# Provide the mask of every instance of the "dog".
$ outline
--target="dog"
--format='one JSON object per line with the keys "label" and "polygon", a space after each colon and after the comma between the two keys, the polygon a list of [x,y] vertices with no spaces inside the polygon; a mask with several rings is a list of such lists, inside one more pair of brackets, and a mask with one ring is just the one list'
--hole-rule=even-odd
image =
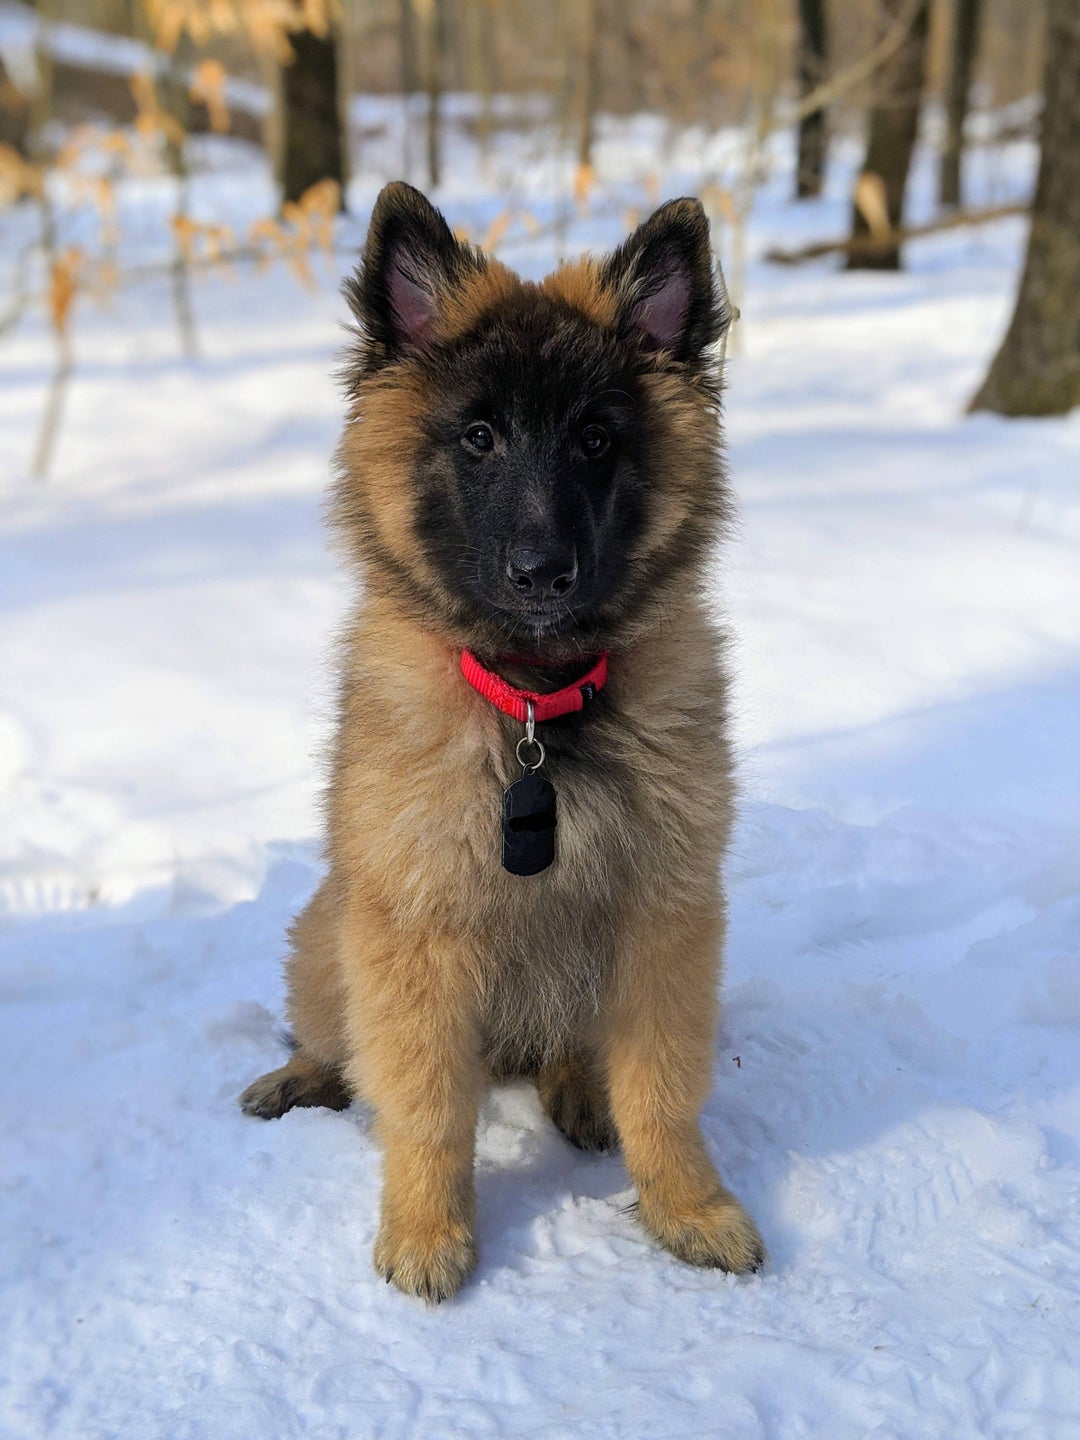
{"label": "dog", "polygon": [[756,1271],[766,1253],[753,1221],[717,1175],[698,1120],[711,1083],[725,909],[719,870],[734,815],[722,640],[702,600],[704,567],[732,512],[720,448],[718,344],[730,320],[700,202],[683,198],[663,205],[609,256],[566,263],[537,285],[454,237],[441,214],[413,187],[394,182],[377,197],[359,271],[344,286],[357,326],[343,374],[349,405],[330,505],[331,525],[364,587],[342,642],[339,720],[327,799],[327,878],[291,928],[287,1012],[296,1047],[287,1064],[253,1083],[240,1099],[247,1114],[273,1119],[295,1106],[345,1107],[357,1096],[372,1105],[385,1165],[374,1267],[402,1291],[433,1303],[453,1295],[476,1265],[474,1147],[479,1101],[492,1078],[531,1076],[547,1114],[570,1142],[586,1151],[622,1150],[643,1228],[679,1260],[733,1272]]}

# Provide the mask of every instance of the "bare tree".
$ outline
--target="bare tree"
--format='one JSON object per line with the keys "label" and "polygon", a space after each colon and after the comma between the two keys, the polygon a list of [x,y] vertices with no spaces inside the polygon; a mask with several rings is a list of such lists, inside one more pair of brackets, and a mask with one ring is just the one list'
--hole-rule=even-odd
{"label": "bare tree", "polygon": [[477,121],[477,134],[485,167],[489,165],[494,124],[493,98],[497,83],[497,54],[496,31],[498,9],[496,0],[475,0],[466,5],[462,16],[466,53],[466,70],[469,88],[480,97]]}
{"label": "bare tree", "polygon": [[[917,130],[924,75],[926,44],[929,25],[929,0],[881,0],[882,19],[895,23],[897,17],[909,12],[911,18],[903,40],[878,67],[863,175],[879,178],[889,230],[896,230],[901,224],[904,194]],[[878,243],[851,251],[846,264],[846,269],[898,269],[900,265],[900,246],[888,236]],[[858,194],[853,210],[853,238],[871,237],[872,227],[864,206],[858,202]]]}
{"label": "bare tree", "polygon": [[1062,414],[1080,403],[1080,143],[1080,0],[1049,0],[1041,155],[1026,262],[1011,323],[986,379],[970,406],[1012,416]]}
{"label": "bare tree", "polygon": [[939,178],[939,200],[942,205],[958,206],[962,200],[961,171],[964,144],[964,131],[983,8],[983,0],[955,0],[952,43],[946,101],[947,127]]}
{"label": "bare tree", "polygon": [[599,58],[598,7],[597,0],[579,0],[580,8],[579,60],[580,68],[577,161],[582,170],[591,167],[599,75]]}
{"label": "bare tree", "polygon": [[[426,180],[429,187],[436,188],[441,180],[442,163],[441,140],[442,98],[449,23],[444,0],[405,0],[400,13],[400,31],[402,48],[402,80],[411,87],[419,80],[426,98],[425,135]],[[409,53],[410,48],[415,50],[416,65]]]}
{"label": "bare tree", "polygon": [[283,158],[282,175],[285,201],[297,201],[314,183],[327,178],[337,181],[344,193],[345,171],[345,151],[338,88],[337,34],[329,27],[323,35],[307,28],[293,31],[288,35],[293,57],[282,71],[283,135]]}
{"label": "bare tree", "polygon": [[[797,76],[800,97],[805,97],[824,82],[827,63],[827,24],[825,0],[798,0],[799,28],[796,54]],[[801,116],[799,124],[796,183],[796,198],[818,197],[822,191],[827,152],[827,118],[823,104]]]}
{"label": "bare tree", "polygon": [[440,184],[442,167],[441,139],[442,99],[447,52],[449,21],[444,0],[401,0],[399,8],[399,33],[401,86],[406,96],[405,129],[405,169],[409,171],[411,155],[409,97],[421,88],[426,98],[424,136],[427,185],[433,189]]}
{"label": "bare tree", "polygon": [[0,144],[8,144],[24,157],[27,152],[29,121],[29,107],[26,99],[10,80],[2,55],[0,55]]}
{"label": "bare tree", "polygon": [[[637,30],[630,0],[614,0],[611,17],[612,26],[622,52],[621,75],[628,103],[631,108],[643,108],[643,81],[649,66],[649,57]],[[699,29],[703,29],[707,19],[705,0],[698,0],[698,11],[695,19]]]}
{"label": "bare tree", "polygon": [[417,69],[417,46],[415,17],[412,0],[398,0],[398,55],[399,61],[398,84],[402,97],[402,134],[403,140],[401,172],[404,177],[413,178],[413,153],[412,116],[413,98],[418,90]]}

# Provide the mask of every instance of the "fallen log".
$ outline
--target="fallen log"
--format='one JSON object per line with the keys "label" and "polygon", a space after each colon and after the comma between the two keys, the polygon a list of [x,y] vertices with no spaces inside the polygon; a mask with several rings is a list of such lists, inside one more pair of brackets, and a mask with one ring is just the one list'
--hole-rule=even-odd
{"label": "fallen log", "polygon": [[918,225],[901,226],[894,230],[876,234],[817,242],[794,250],[773,249],[766,252],[764,259],[771,263],[793,266],[832,254],[850,254],[868,250],[879,250],[883,244],[898,244],[950,230],[1030,214],[1030,202],[1015,202],[979,210],[958,211]]}

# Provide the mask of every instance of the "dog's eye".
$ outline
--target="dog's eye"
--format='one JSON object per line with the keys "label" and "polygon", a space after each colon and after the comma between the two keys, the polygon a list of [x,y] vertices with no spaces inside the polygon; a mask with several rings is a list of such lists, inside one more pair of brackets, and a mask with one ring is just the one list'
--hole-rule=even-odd
{"label": "dog's eye", "polygon": [[610,440],[608,434],[601,426],[593,424],[585,427],[580,438],[581,450],[588,459],[597,459],[606,453],[610,445]]}
{"label": "dog's eye", "polygon": [[462,437],[462,443],[469,448],[482,453],[491,451],[494,446],[494,436],[490,427],[482,423],[474,423],[467,428]]}

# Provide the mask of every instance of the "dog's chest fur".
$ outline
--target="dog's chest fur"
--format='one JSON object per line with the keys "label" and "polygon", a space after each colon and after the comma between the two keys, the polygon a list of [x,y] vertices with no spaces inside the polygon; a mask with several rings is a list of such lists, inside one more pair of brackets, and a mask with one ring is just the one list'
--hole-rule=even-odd
{"label": "dog's chest fur", "polygon": [[362,618],[353,642],[330,801],[330,843],[334,865],[361,880],[375,904],[404,928],[451,940],[479,991],[489,1057],[500,1070],[531,1068],[588,1025],[645,915],[653,925],[712,898],[731,815],[731,779],[721,720],[725,695],[713,637],[699,608],[690,605],[669,634],[613,661],[608,687],[583,713],[540,728],[547,752],[544,770],[557,792],[556,860],[535,877],[512,876],[501,867],[502,791],[521,773],[513,752],[523,730],[470,689],[457,671],[456,657],[433,641],[403,655],[380,629],[378,646],[369,643],[378,616]]}

